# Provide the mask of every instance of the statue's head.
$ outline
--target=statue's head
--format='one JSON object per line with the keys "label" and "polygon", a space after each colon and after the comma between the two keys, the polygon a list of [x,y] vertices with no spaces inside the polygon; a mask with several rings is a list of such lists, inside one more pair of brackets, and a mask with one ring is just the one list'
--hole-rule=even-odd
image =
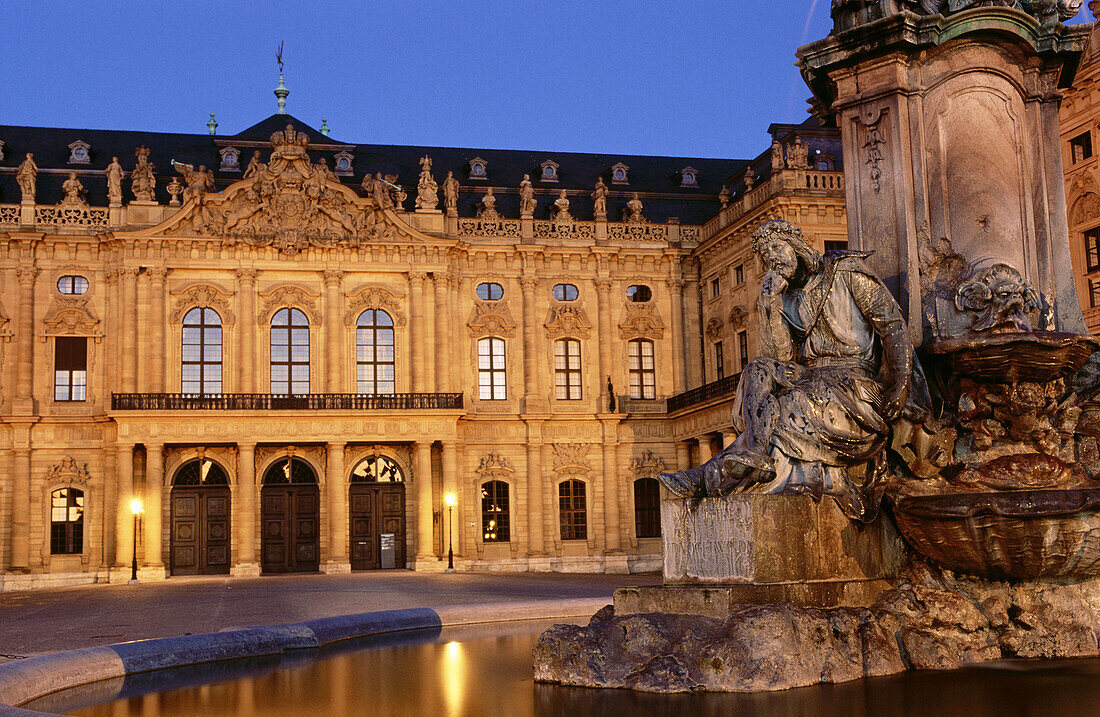
{"label": "statue's head", "polygon": [[752,236],[752,249],[767,271],[776,271],[786,279],[792,279],[800,270],[808,274],[815,274],[821,270],[823,260],[821,254],[804,239],[801,228],[783,220],[771,220],[760,226]]}

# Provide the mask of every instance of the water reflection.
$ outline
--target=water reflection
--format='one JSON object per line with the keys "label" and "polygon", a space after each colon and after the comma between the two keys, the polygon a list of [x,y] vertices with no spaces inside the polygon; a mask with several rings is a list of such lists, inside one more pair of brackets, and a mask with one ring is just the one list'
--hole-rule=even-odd
{"label": "water reflection", "polygon": [[545,716],[556,715],[737,715],[741,717],[834,717],[934,715],[938,717],[1005,717],[1017,715],[1084,716],[1100,706],[1100,660],[995,664],[947,673],[918,673],[774,693],[659,695],[532,684],[530,650],[545,624],[522,623],[510,626],[481,626],[435,635],[404,635],[317,651],[304,651],[277,658],[239,661],[140,676],[52,696],[28,707],[88,716],[166,717],[204,715],[276,716],[287,715],[473,715]]}

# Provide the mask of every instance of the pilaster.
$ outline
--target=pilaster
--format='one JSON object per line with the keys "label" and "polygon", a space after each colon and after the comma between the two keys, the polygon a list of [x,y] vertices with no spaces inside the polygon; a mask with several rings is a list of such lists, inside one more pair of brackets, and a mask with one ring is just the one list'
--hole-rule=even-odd
{"label": "pilaster", "polygon": [[149,390],[156,393],[166,392],[166,370],[167,352],[163,349],[166,339],[166,317],[167,269],[160,267],[146,267],[146,273],[150,280],[151,302],[150,300],[149,340],[146,346],[150,364]]}
{"label": "pilaster", "polygon": [[[238,288],[237,292],[241,317],[239,324],[239,336],[237,344],[239,363],[238,372],[240,390],[245,393],[256,393],[256,376],[258,369],[255,358],[256,346],[256,296],[255,287],[258,270],[248,267],[243,267],[236,270]],[[250,562],[256,561],[254,557]]]}
{"label": "pilaster", "polygon": [[163,544],[163,516],[167,509],[163,499],[164,471],[163,444],[149,443],[145,445],[146,453],[144,540],[143,565],[147,567],[163,569],[164,565]]}
{"label": "pilaster", "polygon": [[433,547],[434,541],[432,480],[431,473],[431,442],[418,442],[416,446],[414,483],[417,499],[417,517],[416,532],[417,536],[416,559],[416,569],[423,569],[426,564],[436,563]]}
{"label": "pilaster", "polygon": [[237,488],[237,505],[232,507],[235,517],[233,524],[235,528],[233,539],[236,548],[237,560],[232,569],[233,575],[259,575],[260,567],[257,561],[256,538],[255,526],[257,521],[256,498],[255,443],[238,443]]}
{"label": "pilaster", "polygon": [[433,352],[435,359],[435,382],[434,391],[439,392],[448,392],[452,390],[449,373],[450,367],[453,362],[453,352],[444,349],[444,344],[449,345],[451,341],[447,340],[448,314],[446,309],[448,304],[448,276],[443,273],[435,273],[433,277],[435,299],[434,314],[435,323],[434,332]]}
{"label": "pilaster", "polygon": [[539,368],[538,359],[540,355],[537,331],[536,306],[536,289],[539,281],[532,275],[528,274],[521,278],[523,323],[524,363],[524,391],[522,412],[529,414],[549,414],[549,405],[544,388],[543,373]]}
{"label": "pilaster", "polygon": [[14,572],[30,572],[30,545],[29,541],[31,510],[30,490],[31,486],[31,464],[30,431],[32,423],[13,423],[13,465],[11,511],[11,558],[10,569]]}
{"label": "pilaster", "polygon": [[[673,393],[680,394],[686,390],[687,375],[685,359],[686,355],[683,331],[683,312],[682,314],[684,281],[679,278],[671,278],[665,281],[670,292],[671,306],[671,344],[673,348],[672,355]],[[673,272],[678,262],[672,261]]]}
{"label": "pilaster", "polygon": [[324,271],[324,281],[326,289],[325,300],[325,332],[326,336],[325,351],[326,390],[330,393],[342,393],[344,388],[343,351],[343,340],[346,329],[341,318],[343,271],[330,269]]}
{"label": "pilaster", "polygon": [[541,435],[542,421],[526,420],[526,455],[527,511],[529,549],[529,555],[537,557],[546,554],[545,537],[543,522],[544,516],[544,483],[541,466]]}
{"label": "pilaster", "polygon": [[134,549],[133,534],[133,515],[129,504],[135,497],[133,474],[133,444],[121,444],[116,447],[116,482],[117,486],[116,507],[115,538],[116,548],[113,565],[120,568],[129,564],[132,558]]}
{"label": "pilaster", "polygon": [[597,308],[599,332],[599,375],[600,395],[598,411],[602,412],[610,409],[611,396],[608,391],[607,382],[611,372],[611,347],[615,343],[612,339],[610,296],[612,281],[604,276],[595,280],[595,284],[597,292]]}
{"label": "pilaster", "polygon": [[123,301],[122,306],[122,385],[123,392],[136,392],[136,378],[138,318],[137,279],[139,271],[138,267],[124,267],[120,269]]}
{"label": "pilaster", "polygon": [[426,273],[412,270],[408,275],[411,305],[410,310],[411,318],[409,332],[409,339],[411,350],[410,380],[412,392],[427,392],[427,373],[425,367],[426,361],[425,357],[427,332],[425,327],[424,284]]}
{"label": "pilaster", "polygon": [[329,544],[328,559],[323,567],[325,573],[349,573],[351,569],[348,556],[349,526],[348,486],[346,480],[344,460],[345,443],[328,443],[326,447],[327,453],[327,471],[325,488],[327,493],[329,522],[328,531]]}
{"label": "pilaster", "polygon": [[23,264],[16,268],[16,274],[19,285],[19,299],[17,333],[17,356],[16,393],[13,405],[13,413],[20,415],[31,415],[35,413],[33,393],[34,346],[33,342],[34,330],[34,297],[35,281],[39,270],[31,264]]}

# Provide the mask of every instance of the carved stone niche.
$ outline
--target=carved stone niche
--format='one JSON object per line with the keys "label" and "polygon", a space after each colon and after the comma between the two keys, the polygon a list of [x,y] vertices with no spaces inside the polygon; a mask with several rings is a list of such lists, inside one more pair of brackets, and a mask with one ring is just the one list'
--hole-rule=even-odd
{"label": "carved stone niche", "polygon": [[550,308],[544,324],[548,339],[555,339],[567,337],[574,338],[587,338],[592,326],[583,308],[570,304],[554,305]]}
{"label": "carved stone niche", "polygon": [[403,295],[388,287],[372,284],[360,288],[348,295],[344,320],[346,326],[355,326],[362,312],[369,309],[383,310],[388,314],[396,327],[406,326],[407,321],[405,312],[403,308]]}
{"label": "carved stone niche", "polygon": [[479,300],[474,302],[472,313],[467,323],[472,337],[477,337],[491,335],[506,337],[514,336],[516,323],[511,314],[506,300],[490,301],[483,301]]}
{"label": "carved stone niche", "polygon": [[322,315],[316,306],[319,295],[311,292],[305,287],[295,284],[283,284],[261,293],[262,307],[257,313],[257,324],[263,326],[269,324],[274,314],[282,308],[297,308],[305,313],[311,326],[318,326],[322,324]]}
{"label": "carved stone niche", "polygon": [[173,323],[181,322],[185,314],[193,308],[211,308],[219,314],[223,326],[230,327],[235,323],[235,316],[229,303],[234,293],[215,284],[201,281],[189,283],[170,292],[176,297],[170,317]]}
{"label": "carved stone niche", "polygon": [[641,338],[656,340],[662,338],[664,326],[662,320],[654,307],[650,303],[643,304],[628,302],[625,306],[622,319],[619,324],[620,334],[621,339],[626,340]]}

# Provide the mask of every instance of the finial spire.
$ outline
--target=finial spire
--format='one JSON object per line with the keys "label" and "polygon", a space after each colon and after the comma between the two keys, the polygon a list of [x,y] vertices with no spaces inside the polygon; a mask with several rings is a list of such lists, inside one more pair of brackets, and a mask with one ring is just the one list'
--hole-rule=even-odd
{"label": "finial spire", "polygon": [[327,124],[327,119],[323,117],[321,127],[319,128],[319,132],[326,137],[329,136],[330,130]]}
{"label": "finial spire", "polygon": [[208,128],[210,135],[215,135],[218,124],[215,118],[215,113],[211,112],[209,121],[205,124]]}
{"label": "finial spire", "polygon": [[276,52],[276,59],[279,66],[280,75],[278,85],[274,92],[278,99],[277,103],[278,107],[278,114],[286,114],[286,97],[291,93],[284,84],[283,69],[283,61],[282,57],[283,49],[283,42],[281,42]]}

